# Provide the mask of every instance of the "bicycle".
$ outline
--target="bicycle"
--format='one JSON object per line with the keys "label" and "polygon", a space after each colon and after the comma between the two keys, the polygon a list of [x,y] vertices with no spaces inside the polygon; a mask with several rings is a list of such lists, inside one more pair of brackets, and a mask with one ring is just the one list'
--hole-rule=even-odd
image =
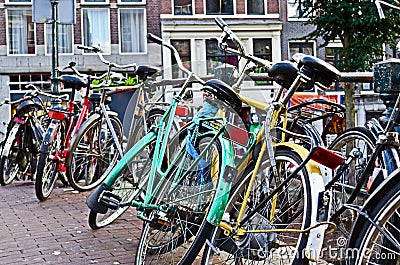
{"label": "bicycle", "polygon": [[[192,245],[194,241],[200,244],[198,240],[188,240],[200,231],[205,231],[200,227],[209,222],[217,226],[221,220],[229,194],[229,190],[236,173],[234,162],[234,152],[229,142],[233,139],[221,137],[222,131],[235,129],[233,134],[228,135],[246,147],[251,146],[248,152],[242,156],[246,159],[252,154],[255,143],[261,141],[262,137],[231,126],[223,117],[210,118],[214,114],[198,118],[198,125],[194,124],[194,129],[188,125],[175,137],[177,149],[171,148],[177,157],[165,155],[166,139],[161,129],[156,137],[154,132],[147,135],[127,153],[125,159],[118,163],[105,180],[87,199],[87,204],[92,211],[106,213],[108,208],[117,209],[124,206],[134,206],[142,212],[138,215],[146,222],[139,246],[136,262],[140,264],[145,260],[165,254],[165,262],[174,263],[174,257],[182,258],[181,263],[186,264],[191,262],[193,255],[187,256],[185,251],[178,247],[184,244]],[[189,81],[193,78],[204,85],[203,89],[225,103],[224,109],[229,105],[239,113],[243,102],[263,110],[270,105],[238,95],[222,82],[215,80],[205,82],[181,65],[179,55],[173,47],[159,38],[149,34],[152,40],[168,48],[172,51],[181,70],[187,74],[188,78],[180,92],[174,99],[166,113],[170,116],[185,90]],[[199,172],[195,168],[203,156],[212,145],[217,162],[223,164],[215,167],[211,174],[218,183],[218,188],[205,188],[200,192],[208,195],[203,197],[195,193],[189,197],[194,199],[185,198],[186,194],[178,184],[185,184],[178,174],[167,175],[176,171],[183,175],[183,180],[191,174],[187,172]],[[150,176],[143,179],[134,186],[136,193],[130,200],[123,200],[114,192],[114,186],[118,184],[119,176],[145,147],[156,141],[154,150],[153,161],[147,161],[135,172],[150,172]],[[195,140],[207,136],[204,149],[199,147],[203,141],[193,143],[198,154],[193,156],[189,167],[181,168],[181,157],[187,155],[184,146],[191,143],[187,135],[193,135]],[[282,70],[293,70],[292,64],[277,64],[274,73],[277,81],[282,83],[283,79],[290,79],[290,74]],[[258,65],[270,67],[270,63],[261,59],[241,53],[242,57],[251,60]],[[294,67],[296,86],[290,87],[290,91],[285,97],[286,103],[294,91],[302,85],[297,76],[298,69]],[[175,201],[164,197],[172,185],[171,194],[180,198]],[[247,165],[247,159],[239,167],[241,172]],[[168,123],[161,122],[158,126],[168,128]],[[186,202],[185,215],[180,209]],[[213,167],[214,163],[208,162],[207,170]],[[144,195],[144,202],[137,200],[140,195]],[[288,148],[298,148],[293,144],[286,144]],[[154,173],[161,174],[160,178],[154,179]],[[241,139],[245,134],[249,140],[245,142]],[[197,198],[201,204],[191,204]],[[152,233],[160,235],[156,238],[152,237]],[[178,228],[181,233],[171,232]],[[202,190],[201,182],[197,190]],[[282,95],[283,87],[278,94]],[[147,174],[141,174],[136,177],[141,177]],[[286,146],[282,143],[281,148]],[[161,187],[166,189],[157,190]],[[192,134],[191,130],[197,132]],[[162,238],[161,234],[167,237]],[[211,111],[208,109],[203,112]]]}
{"label": "bicycle", "polygon": [[[66,160],[68,153],[68,149],[71,143],[71,139],[75,136],[83,123],[89,117],[91,101],[95,106],[101,99],[95,94],[88,96],[92,87],[91,80],[96,79],[101,79],[113,73],[106,73],[101,76],[97,77],[83,75],[75,68],[76,62],[71,62],[61,70],[70,69],[74,71],[75,75],[63,75],[59,77],[59,81],[67,88],[71,88],[71,97],[64,108],[59,102],[55,103],[53,101],[53,106],[49,110],[50,121],[49,126],[44,135],[42,143],[40,147],[40,154],[36,171],[35,190],[37,198],[41,201],[46,200],[50,195],[58,178],[58,176],[64,184],[68,184],[63,175],[66,171]],[[75,93],[82,88],[86,88],[86,92],[83,96],[82,108],[80,110],[78,102],[75,102]],[[110,121],[117,126],[120,130],[118,135],[122,136],[122,125],[115,113],[110,113]]]}
{"label": "bicycle", "polygon": [[48,124],[48,111],[45,103],[40,96],[52,98],[62,98],[66,96],[56,96],[40,91],[35,85],[29,84],[25,88],[33,90],[25,94],[22,98],[15,101],[6,100],[0,104],[0,106],[5,104],[14,105],[18,105],[7,127],[6,136],[3,143],[0,162],[0,183],[2,186],[10,184],[16,179],[23,180],[34,180],[34,176],[37,160],[36,158],[39,154],[39,146],[43,137],[44,131]]}

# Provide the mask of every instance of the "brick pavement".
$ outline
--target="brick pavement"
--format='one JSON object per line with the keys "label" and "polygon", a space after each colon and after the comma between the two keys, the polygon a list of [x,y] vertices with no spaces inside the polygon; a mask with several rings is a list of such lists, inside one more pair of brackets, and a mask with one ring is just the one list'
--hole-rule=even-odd
{"label": "brick pavement", "polygon": [[101,229],[94,231],[87,225],[88,209],[84,201],[90,193],[77,193],[57,187],[47,201],[40,202],[36,199],[33,182],[17,182],[0,188],[0,264],[55,264],[59,265],[66,264],[134,264],[136,251],[142,225],[140,221],[136,218],[132,210],[127,211],[122,217],[113,224]]}

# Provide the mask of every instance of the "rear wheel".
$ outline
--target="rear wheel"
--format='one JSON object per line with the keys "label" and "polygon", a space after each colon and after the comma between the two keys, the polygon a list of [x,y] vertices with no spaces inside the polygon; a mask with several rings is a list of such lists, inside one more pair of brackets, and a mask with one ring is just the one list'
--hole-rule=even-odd
{"label": "rear wheel", "polygon": [[101,183],[118,160],[120,156],[118,152],[118,143],[122,149],[122,138],[123,134],[122,129],[122,124],[116,116],[111,115],[109,116],[112,127],[118,138],[116,142],[112,136],[111,130],[106,121],[102,116],[94,116],[94,118],[88,120],[86,124],[83,125],[83,130],[78,132],[72,143],[68,153],[67,166],[67,179],[72,188],[79,191],[85,191],[93,189]]}
{"label": "rear wheel", "polygon": [[[373,134],[369,130],[364,127],[356,127],[347,130],[334,140],[328,148],[338,152],[344,157],[348,157],[353,150],[357,150],[360,156],[353,159],[345,172],[341,175],[339,180],[332,186],[333,198],[333,213],[342,207],[347,201],[359,182],[363,182],[361,188],[352,204],[362,206],[371,192],[371,187],[377,186],[383,181],[384,175],[388,175],[398,168],[399,159],[397,150],[389,146],[383,148],[377,158],[374,166],[368,174],[367,179],[363,181],[361,178],[375,149],[375,144],[376,140]],[[326,236],[324,244],[331,247],[336,248],[344,247],[337,244],[340,237],[348,237],[357,217],[357,212],[351,209],[347,209],[341,213],[333,216],[333,220],[337,225],[337,230],[333,233]],[[376,177],[372,186],[371,183],[374,174]]]}
{"label": "rear wheel", "polygon": [[[154,182],[159,184],[162,180],[162,188],[158,193],[154,194],[152,204],[163,206],[168,209],[163,210],[145,211],[144,214],[148,220],[144,225],[137,253],[137,264],[192,264],[195,256],[186,254],[189,248],[195,251],[191,246],[197,234],[204,223],[210,204],[213,200],[216,186],[218,182],[221,163],[222,159],[221,148],[219,141],[212,142],[209,148],[205,149],[210,142],[212,138],[208,136],[198,136],[197,139],[190,141],[199,156],[204,150],[199,163],[193,164],[194,158],[187,152],[184,144],[183,149],[180,149],[182,142],[187,140],[186,134],[181,134],[182,137],[175,137],[179,142],[171,144],[172,148],[172,157],[177,157],[176,163],[169,167],[170,171],[166,179],[158,179]],[[188,170],[191,165],[195,166],[189,172]]]}
{"label": "rear wheel", "polygon": [[22,127],[13,126],[11,130],[4,142],[0,164],[0,184],[3,186],[10,184],[16,178],[26,170],[22,167],[23,165],[28,166],[29,163],[24,163],[24,151],[22,148],[22,142],[23,138],[22,131],[18,129]]}
{"label": "rear wheel", "polygon": [[[277,189],[282,183],[303,160],[297,153],[286,149],[277,149],[275,155],[278,172],[278,176],[273,176],[269,162],[266,158],[261,165],[247,201],[244,217],[259,206],[257,211],[239,227],[243,234],[232,233],[227,235],[222,227],[214,227],[209,234],[209,243],[205,245],[203,253],[202,264],[239,264],[275,264],[308,264],[308,259],[300,255],[306,246],[307,242],[307,237],[304,233],[294,232],[245,232],[249,230],[294,229],[304,229],[309,227],[311,222],[311,189],[308,174],[305,168],[291,178],[288,182]],[[222,221],[233,226],[236,222],[254,168],[254,166],[246,170],[241,180],[235,185]]]}
{"label": "rear wheel", "polygon": [[41,153],[38,161],[36,174],[35,185],[35,190],[37,198],[41,201],[46,200],[50,195],[53,190],[55,185],[58,178],[58,174],[61,174],[59,167],[60,163],[58,159],[61,154],[59,154],[63,151],[62,142],[65,137],[65,126],[64,122],[59,122],[53,129],[48,129],[47,133],[48,133],[54,136],[49,139],[54,139],[48,143],[46,150]]}

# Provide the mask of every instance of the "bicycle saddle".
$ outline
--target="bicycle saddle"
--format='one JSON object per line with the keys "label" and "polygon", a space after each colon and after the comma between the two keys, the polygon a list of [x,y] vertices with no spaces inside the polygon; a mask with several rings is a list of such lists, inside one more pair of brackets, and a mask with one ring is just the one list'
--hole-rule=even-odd
{"label": "bicycle saddle", "polygon": [[321,88],[325,90],[335,81],[338,81],[340,77],[340,73],[335,67],[328,63],[316,57],[299,53],[297,53],[291,58],[298,63],[298,68],[300,69],[300,73],[310,78],[314,82]]}
{"label": "bicycle saddle", "polygon": [[65,88],[72,88],[76,90],[80,90],[82,87],[86,87],[87,86],[87,82],[82,78],[75,75],[61,75],[59,78],[60,81],[63,82]]}
{"label": "bicycle saddle", "polygon": [[233,91],[231,87],[225,83],[219,80],[215,79],[211,79],[204,84],[203,89],[203,90],[212,94],[218,99],[222,101],[233,109],[238,113],[240,113],[242,109],[242,102],[240,99],[239,95],[234,91]]}
{"label": "bicycle saddle", "polygon": [[[93,102],[99,103],[101,99],[102,94],[100,93],[94,93],[90,95],[89,100]],[[107,95],[105,99],[105,102],[104,102],[106,105],[111,103],[112,99],[111,100],[111,96]]]}
{"label": "bicycle saddle", "polygon": [[161,69],[157,67],[152,66],[140,65],[136,68],[135,72],[136,76],[137,74],[141,80],[145,81],[147,78],[148,77],[153,75],[156,73],[161,71]]}
{"label": "bicycle saddle", "polygon": [[288,61],[283,61],[273,64],[273,65],[267,72],[270,77],[274,78],[274,81],[285,88],[289,88],[292,84],[296,78],[298,74],[298,69],[296,65],[292,62]]}

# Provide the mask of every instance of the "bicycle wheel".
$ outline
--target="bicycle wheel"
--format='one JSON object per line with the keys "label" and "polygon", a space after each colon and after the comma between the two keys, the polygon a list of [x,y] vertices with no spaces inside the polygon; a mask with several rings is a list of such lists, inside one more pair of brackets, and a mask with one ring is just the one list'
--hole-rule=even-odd
{"label": "bicycle wheel", "polygon": [[387,237],[375,226],[368,220],[361,216],[357,219],[357,223],[352,233],[346,252],[349,264],[356,265],[372,264],[391,265],[400,264],[400,182],[396,181],[395,185],[391,184],[390,190],[383,193],[376,193],[376,199],[370,201],[373,205],[367,205],[365,211],[369,216],[388,236]]}
{"label": "bicycle wheel", "polygon": [[22,129],[20,125],[15,124],[8,133],[8,135],[4,142],[0,164],[0,184],[3,186],[11,184],[14,179],[24,171],[23,164],[27,167],[28,162],[24,163],[24,156],[25,158],[23,147],[22,149],[23,134]]}
{"label": "bicycle wheel", "polygon": [[[301,170],[279,189],[276,189],[291,173],[303,161],[297,153],[287,149],[276,149],[275,156],[279,176],[274,177],[267,159],[262,162],[248,199],[244,214],[245,218],[253,210],[260,207],[249,219],[240,226],[238,231],[242,230],[244,234],[234,234],[226,235],[222,227],[214,227],[209,235],[209,243],[205,244],[202,260],[202,264],[308,264],[308,259],[302,255],[307,243],[307,237],[304,233],[292,232],[264,232],[257,233],[245,232],[249,230],[292,229],[304,229],[309,227],[311,222],[311,189],[308,174],[305,168]],[[244,201],[244,196],[255,165],[251,165],[245,172],[240,181],[236,183],[224,215],[223,221],[231,225],[236,223],[240,208]],[[267,196],[272,197],[266,201]],[[274,196],[268,196],[274,192]]]}
{"label": "bicycle wheel", "polygon": [[[143,194],[149,171],[150,171],[152,158],[151,153],[153,149],[154,140],[146,146],[143,150],[132,159],[127,168],[116,180],[109,190],[107,190],[108,196],[118,200],[120,204],[128,204]],[[90,227],[95,230],[103,227],[113,222],[127,210],[130,206],[119,206],[119,204],[113,208],[108,208],[106,213],[103,214],[90,210],[88,221]]]}
{"label": "bicycle wheel", "polygon": [[120,156],[118,152],[118,144],[122,147],[122,125],[117,116],[111,115],[109,116],[112,127],[115,132],[118,139],[114,141],[111,130],[106,121],[101,115],[94,115],[84,123],[72,142],[68,152],[67,164],[67,169],[66,173],[68,181],[72,188],[79,191],[87,191],[93,189],[101,183],[118,160]]}
{"label": "bicycle wheel", "polygon": [[[65,138],[65,123],[62,121],[57,121],[50,124],[43,141],[39,158],[36,171],[35,188],[36,197],[41,201],[46,200],[50,195],[54,188],[56,182],[58,178],[58,174],[62,174],[59,171],[59,165],[58,154],[63,151],[62,142]],[[47,145],[44,148],[43,145]]]}
{"label": "bicycle wheel", "polygon": [[[152,211],[146,211],[145,214],[148,221],[144,225],[137,253],[137,264],[192,264],[192,257],[185,255],[197,234],[205,219],[209,206],[213,199],[216,184],[218,181],[222,158],[220,141],[211,141],[211,137],[204,135],[198,136],[194,139],[189,144],[186,137],[176,137],[178,143],[169,145],[175,147],[180,147],[183,140],[185,144],[180,148],[172,148],[173,152],[172,157],[177,156],[176,164],[170,166],[168,170],[170,170],[166,179],[158,179],[153,183],[161,184],[162,189],[158,193],[154,195],[152,203],[169,208],[165,211],[158,210]],[[185,151],[187,146],[192,146],[196,151],[197,155],[201,155],[200,162],[193,163],[196,156]],[[211,145],[205,149],[208,144]]]}
{"label": "bicycle wheel", "polygon": [[[333,141],[328,148],[340,152],[343,157],[347,157],[356,147],[359,152],[360,156],[353,159],[345,172],[341,175],[339,180],[332,186],[333,197],[332,199],[333,205],[332,209],[333,213],[342,207],[342,205],[348,201],[348,199],[358,183],[363,180],[360,179],[366,169],[367,164],[371,157],[375,149],[375,144],[376,140],[373,134],[367,129],[363,127],[356,127],[347,130]],[[357,212],[351,209],[347,209],[339,215],[335,216],[333,220],[337,225],[338,229],[333,233],[329,235],[325,238],[325,245],[332,247],[343,247],[337,245],[338,237],[348,237],[353,226],[357,216]],[[373,172],[368,172],[370,178],[375,171],[384,174],[389,174],[398,167],[398,154],[395,148],[387,145],[380,153],[377,158]],[[362,206],[368,197],[368,184],[365,180],[355,200],[350,203]],[[383,180],[376,180],[377,184]]]}

